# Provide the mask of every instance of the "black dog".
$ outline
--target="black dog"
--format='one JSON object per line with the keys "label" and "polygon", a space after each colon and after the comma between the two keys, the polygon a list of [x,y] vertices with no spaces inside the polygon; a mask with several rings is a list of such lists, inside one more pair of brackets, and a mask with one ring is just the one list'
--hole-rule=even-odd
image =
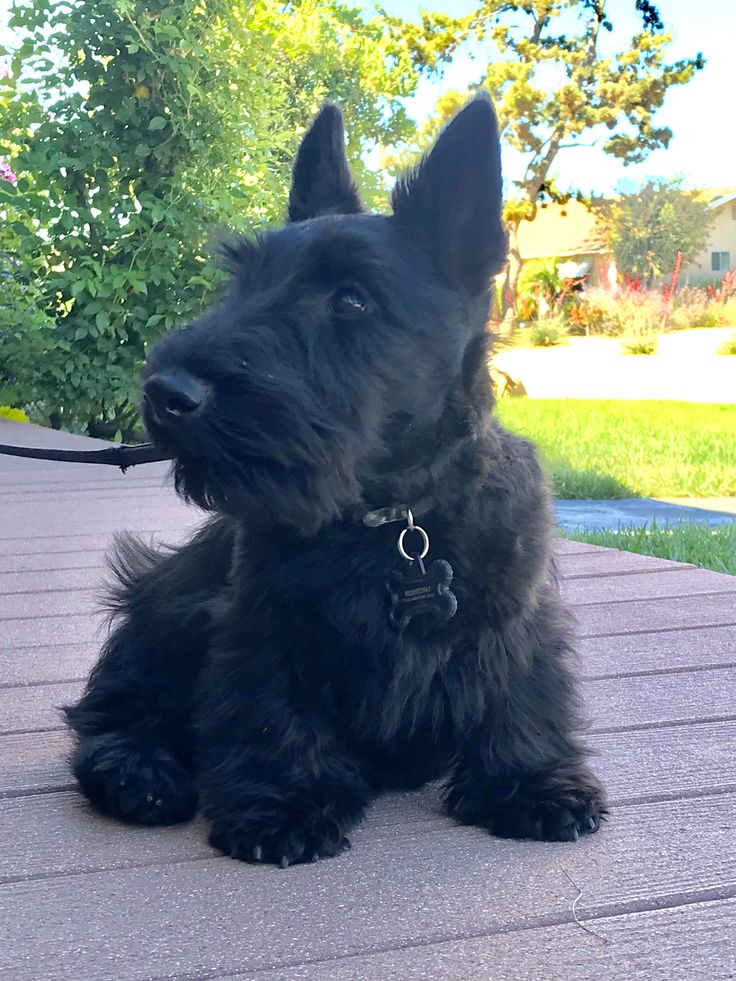
{"label": "black dog", "polygon": [[182,549],[161,553],[128,539],[117,547],[115,612],[120,617],[82,698],[66,715],[78,738],[72,766],[84,792],[96,807],[125,820],[149,824],[185,821],[199,805],[212,824],[211,844],[237,859],[288,864],[337,854],[374,796],[385,788],[412,787],[444,775],[446,808],[456,819],[503,836],[567,841],[596,830],[606,805],[601,787],[584,762],[568,625],[553,578],[549,495],[531,445],[501,429],[493,418],[486,325],[491,277],[505,262],[498,132],[491,103],[479,97],[461,111],[420,164],[394,190],[392,216],[365,214],[347,168],[340,112],[329,105],[318,116],[297,154],[286,227],[229,249],[234,278],[228,297],[202,320],[161,340],[144,371],[144,413],[153,440],[174,457],[178,491],[217,515]]}

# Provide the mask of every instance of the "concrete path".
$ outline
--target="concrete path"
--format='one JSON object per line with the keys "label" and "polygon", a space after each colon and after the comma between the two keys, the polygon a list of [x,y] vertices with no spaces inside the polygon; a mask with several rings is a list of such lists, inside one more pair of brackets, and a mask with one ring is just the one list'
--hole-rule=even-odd
{"label": "concrete path", "polygon": [[649,498],[631,498],[614,500],[556,500],[555,507],[559,526],[567,530],[594,529],[616,530],[621,526],[625,527],[650,525],[654,521],[660,526],[688,523],[704,523],[714,527],[736,520],[736,500],[732,498],[710,499],[683,499],[684,503],[677,503]]}
{"label": "concrete path", "polygon": [[647,356],[634,356],[624,352],[621,338],[595,337],[568,337],[563,344],[548,348],[500,347],[494,352],[494,364],[524,385],[529,398],[621,399],[626,400],[650,399],[708,403],[733,403],[736,390],[736,358],[717,354],[718,347],[736,332],[736,327],[671,332],[660,337],[658,353]]}

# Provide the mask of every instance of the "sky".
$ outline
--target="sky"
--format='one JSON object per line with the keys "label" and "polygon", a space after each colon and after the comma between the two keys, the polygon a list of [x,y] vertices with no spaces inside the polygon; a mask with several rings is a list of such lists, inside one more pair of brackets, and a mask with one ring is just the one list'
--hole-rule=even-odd
{"label": "sky", "polygon": [[[667,29],[675,33],[668,60],[694,56],[700,50],[708,63],[689,84],[671,88],[662,109],[655,118],[655,124],[669,126],[674,132],[669,148],[652,153],[643,164],[625,167],[622,162],[605,154],[599,146],[561,150],[553,170],[559,187],[607,195],[623,181],[640,182],[650,176],[668,178],[681,177],[688,187],[736,187],[736,130],[734,126],[736,39],[736,0],[660,0],[658,5]],[[407,102],[410,113],[419,123],[429,117],[440,94],[447,89],[464,90],[480,77],[483,64],[482,52],[478,61],[460,53],[441,79],[421,82],[416,96]],[[420,8],[462,15],[477,6],[473,0],[379,0],[381,5],[391,14],[417,20]],[[607,8],[615,28],[611,41],[622,36],[622,46],[640,23],[634,9],[634,0],[608,0]],[[523,172],[523,160],[506,147],[504,154],[504,169],[507,180],[519,179]],[[11,0],[0,0],[0,44],[11,40],[6,21]],[[369,0],[352,0],[370,12],[372,5]]]}
{"label": "sky", "polygon": [[[653,152],[643,164],[628,166],[604,153],[599,146],[561,150],[553,170],[561,189],[570,188],[607,195],[623,181],[639,183],[648,177],[683,178],[686,187],[736,187],[736,132],[734,110],[736,91],[736,0],[660,0],[658,7],[666,29],[675,35],[666,60],[672,61],[702,53],[708,63],[687,85],[670,88],[661,111],[654,117],[655,125],[669,126],[674,133],[668,148]],[[422,82],[417,95],[407,104],[412,117],[420,121],[430,116],[437,98],[443,91],[453,89],[461,91],[479,78],[484,62],[458,56],[442,80]],[[387,13],[418,20],[418,10],[436,10],[462,15],[478,6],[471,0],[379,0]],[[640,23],[634,9],[634,0],[608,0],[607,11],[614,24],[611,40],[623,37],[622,47]],[[504,171],[507,179],[519,179],[523,172],[523,161],[509,149],[504,149]]]}

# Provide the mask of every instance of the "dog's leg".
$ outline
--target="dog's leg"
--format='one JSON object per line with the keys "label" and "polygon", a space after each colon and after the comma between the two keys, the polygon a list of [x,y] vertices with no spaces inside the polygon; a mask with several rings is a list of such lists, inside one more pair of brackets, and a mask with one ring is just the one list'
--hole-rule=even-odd
{"label": "dog's leg", "polygon": [[119,583],[112,598],[119,624],[111,635],[79,701],[65,709],[67,722],[77,737],[70,765],[82,791],[96,808],[122,820],[145,824],[172,824],[190,819],[198,803],[193,775],[192,708],[195,681],[207,649],[209,624],[208,591],[225,578],[221,572],[223,548],[217,534],[205,533],[176,553],[163,555],[129,539],[120,542],[112,564]]}
{"label": "dog's leg", "polygon": [[214,654],[212,668],[202,679],[198,742],[203,814],[212,822],[210,843],[225,854],[244,861],[288,865],[335,856],[350,846],[347,835],[362,817],[366,806],[374,795],[358,766],[331,726],[329,708],[319,702],[325,697],[310,681],[290,673],[283,657],[289,641],[273,636],[254,652],[251,642],[248,653]]}
{"label": "dog's leg", "polygon": [[[485,723],[466,739],[444,793],[449,813],[462,823],[483,826],[500,837],[571,841],[597,830],[606,810],[605,792],[585,761],[587,753],[579,737],[579,711],[570,664],[572,654],[564,627],[553,605],[540,609],[537,619],[523,637],[505,638],[511,669],[511,679],[503,691],[491,693]],[[525,662],[528,668],[517,671]]]}

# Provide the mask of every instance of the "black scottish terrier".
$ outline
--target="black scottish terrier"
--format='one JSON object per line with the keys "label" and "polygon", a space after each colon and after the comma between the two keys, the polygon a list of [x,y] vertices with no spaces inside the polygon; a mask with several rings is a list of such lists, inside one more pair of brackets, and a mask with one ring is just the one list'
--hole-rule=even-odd
{"label": "black scottish terrier", "polygon": [[143,375],[144,416],[153,440],[173,457],[177,490],[216,515],[183,548],[159,552],[128,538],[117,544],[114,630],[78,704],[65,710],[77,740],[72,766],[85,794],[99,809],[127,821],[158,825],[188,820],[199,806],[212,825],[211,844],[239,860],[288,864],[339,854],[372,798],[386,788],[411,788],[444,776],[446,809],[459,821],[505,836],[567,841],[596,830],[606,806],[603,791],[584,761],[568,622],[553,578],[551,508],[534,449],[495,422],[488,364],[489,283],[505,261],[498,131],[491,103],[480,96],[460,111],[416,169],[396,185],[390,217],[364,213],[346,162],[341,114],[328,104],[305,136],[295,160],[287,226],[228,248],[234,276],[227,298],[198,322],[165,337],[153,351]]}

